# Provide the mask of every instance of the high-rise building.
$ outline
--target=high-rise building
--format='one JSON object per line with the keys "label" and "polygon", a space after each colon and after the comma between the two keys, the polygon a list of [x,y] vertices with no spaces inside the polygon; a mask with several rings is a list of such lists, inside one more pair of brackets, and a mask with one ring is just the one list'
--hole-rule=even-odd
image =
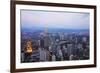
{"label": "high-rise building", "polygon": [[51,42],[50,41],[49,32],[48,34],[48,30],[49,29],[45,28],[44,33],[44,48],[47,49],[48,49]]}
{"label": "high-rise building", "polygon": [[26,52],[28,53],[32,53],[33,49],[32,48],[32,42],[30,41],[28,41],[26,45]]}

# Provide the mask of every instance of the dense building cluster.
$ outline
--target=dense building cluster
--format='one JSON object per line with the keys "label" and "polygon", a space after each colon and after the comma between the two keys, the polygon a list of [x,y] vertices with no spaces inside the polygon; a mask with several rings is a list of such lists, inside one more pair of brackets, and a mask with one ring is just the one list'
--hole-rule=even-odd
{"label": "dense building cluster", "polygon": [[65,32],[61,32],[51,33],[46,30],[43,32],[22,32],[21,37],[21,62],[37,62],[52,61],[62,61],[77,60],[85,60],[89,59],[89,33],[69,32],[71,33]]}

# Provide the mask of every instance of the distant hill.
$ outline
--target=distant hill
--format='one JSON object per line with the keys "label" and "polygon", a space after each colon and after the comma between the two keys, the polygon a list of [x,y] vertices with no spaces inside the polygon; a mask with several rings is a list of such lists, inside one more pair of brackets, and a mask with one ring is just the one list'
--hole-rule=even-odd
{"label": "distant hill", "polygon": [[[47,29],[49,33],[54,33],[61,32],[65,33],[66,32],[70,33],[71,32],[88,32],[89,34],[89,29],[68,29],[56,28],[49,28]],[[22,28],[21,31],[24,32],[44,32],[45,29],[43,28],[29,28],[31,29],[27,28]]]}

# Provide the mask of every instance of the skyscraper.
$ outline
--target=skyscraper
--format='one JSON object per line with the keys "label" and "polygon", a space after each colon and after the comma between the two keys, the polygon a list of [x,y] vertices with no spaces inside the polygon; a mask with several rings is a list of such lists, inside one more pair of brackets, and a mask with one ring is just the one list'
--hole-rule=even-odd
{"label": "skyscraper", "polygon": [[49,35],[48,30],[49,29],[45,28],[44,33],[44,48],[47,49],[49,48],[50,44],[50,39]]}

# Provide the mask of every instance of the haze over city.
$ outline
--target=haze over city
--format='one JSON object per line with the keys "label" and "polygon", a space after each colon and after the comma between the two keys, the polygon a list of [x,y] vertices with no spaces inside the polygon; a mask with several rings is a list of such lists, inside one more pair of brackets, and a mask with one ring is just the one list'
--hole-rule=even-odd
{"label": "haze over city", "polygon": [[58,29],[56,28],[71,29],[89,29],[89,19],[90,21],[89,17],[89,13],[82,13],[68,12],[63,12],[55,11],[57,12],[53,11],[43,11],[29,10],[21,10],[21,22],[22,28],[46,28],[44,27],[49,28],[54,28]]}

